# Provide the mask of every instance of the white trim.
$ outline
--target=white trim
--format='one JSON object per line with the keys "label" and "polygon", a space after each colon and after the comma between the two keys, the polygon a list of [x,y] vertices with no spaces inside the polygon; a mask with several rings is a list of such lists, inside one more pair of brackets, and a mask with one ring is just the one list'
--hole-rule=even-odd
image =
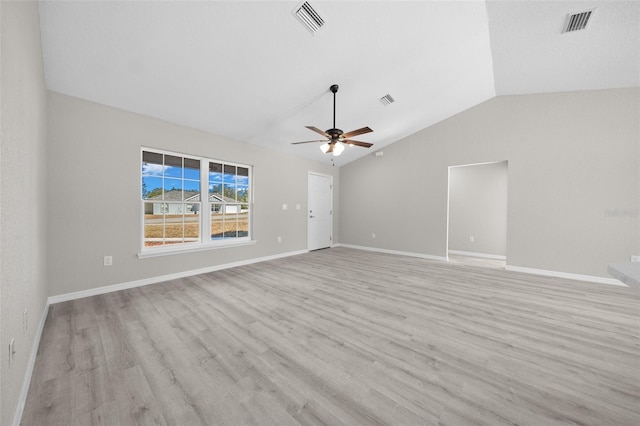
{"label": "white trim", "polygon": [[449,245],[450,223],[450,194],[451,166],[447,166],[447,192],[446,215],[446,227],[445,232],[446,230],[445,247],[445,253],[447,253],[447,259],[448,261]]}
{"label": "white trim", "polygon": [[[563,272],[544,270],[524,267],[505,265],[505,271],[520,272],[530,274],[561,278],[589,282],[618,286],[629,287],[629,286],[616,279],[576,274]],[[446,257],[437,256],[418,253],[400,251],[354,245],[338,243],[331,247],[343,247],[369,251],[409,256],[439,261],[449,261]]]}
{"label": "white trim", "polygon": [[240,241],[235,241],[219,243],[184,245],[176,247],[170,246],[166,248],[162,247],[154,250],[146,251],[137,254],[137,258],[141,259],[162,256],[196,252],[209,250],[242,246],[253,245],[258,242],[255,240],[244,240]]}
{"label": "white trim", "polygon": [[449,168],[454,167],[456,168],[461,167],[478,166],[485,165],[496,164],[504,162],[508,162],[508,160],[500,160],[496,161],[492,161],[475,163],[466,164],[452,165],[448,166]]}
{"label": "white trim", "polygon": [[410,252],[393,250],[371,247],[339,243],[332,246],[333,247],[343,247],[362,250],[391,254],[407,256],[439,261],[447,261],[447,258],[442,256],[438,256],[419,253]]}
{"label": "white trim", "polygon": [[505,268],[506,271],[520,272],[530,274],[538,275],[561,278],[582,281],[618,286],[629,287],[617,279],[609,278],[577,274],[564,272],[545,270],[516,266],[506,265]]}
{"label": "white trim", "polygon": [[48,303],[52,304],[118,291],[181,278],[201,274],[262,262],[301,254],[308,253],[308,250],[299,250],[297,251],[289,252],[258,258],[244,260],[193,270],[158,276],[117,284],[100,287],[52,296],[48,297]]}
{"label": "white trim", "polygon": [[481,253],[464,251],[456,250],[448,250],[449,255],[450,254],[475,257],[499,260],[506,260],[506,256],[502,255],[498,255]]}
{"label": "white trim", "polygon": [[47,301],[37,329],[31,351],[27,362],[27,366],[21,390],[17,404],[12,424],[14,426],[19,426],[21,422],[22,417],[26,402],[37,355],[41,339],[49,308],[49,302]]}

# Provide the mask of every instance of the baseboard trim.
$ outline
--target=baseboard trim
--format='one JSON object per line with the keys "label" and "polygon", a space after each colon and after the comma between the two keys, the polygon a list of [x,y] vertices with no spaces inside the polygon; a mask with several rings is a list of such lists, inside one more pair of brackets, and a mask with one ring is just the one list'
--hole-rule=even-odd
{"label": "baseboard trim", "polygon": [[[505,265],[505,271],[519,272],[536,275],[560,278],[588,282],[618,286],[627,287],[629,286],[616,279],[555,271],[546,270],[531,268],[517,266]],[[409,252],[355,245],[338,243],[331,247],[343,247],[369,251],[400,255],[415,257],[439,261],[449,261],[446,257]],[[456,254],[456,251],[450,249],[449,253]]]}
{"label": "baseboard trim", "polygon": [[510,271],[538,275],[560,278],[582,281],[611,285],[626,287],[629,287],[622,282],[616,279],[594,276],[546,270],[531,268],[516,266],[506,265],[504,270]]}
{"label": "baseboard trim", "polygon": [[266,261],[308,253],[306,249],[268,256],[227,263],[199,269],[186,271],[122,283],[99,287],[91,289],[51,296],[48,299],[48,304],[53,304],[83,298],[122,290],[134,288],[166,281],[232,268]]}
{"label": "baseboard trim", "polygon": [[371,247],[339,243],[332,246],[333,247],[343,247],[361,250],[363,250],[383,253],[407,256],[439,261],[447,261],[447,258],[442,256],[438,256],[419,253],[410,252],[393,250]]}
{"label": "baseboard trim", "polygon": [[34,340],[29,358],[27,362],[27,368],[23,382],[12,424],[14,426],[19,426],[21,422],[24,410],[32,376],[39,347],[40,342],[47,316],[48,316],[49,305],[48,300],[45,304],[44,311],[38,325],[38,328],[35,334]]}
{"label": "baseboard trim", "polygon": [[491,259],[498,260],[506,260],[506,256],[502,255],[498,255],[481,253],[464,251],[456,250],[448,250],[449,255],[450,254],[466,256],[474,257]]}

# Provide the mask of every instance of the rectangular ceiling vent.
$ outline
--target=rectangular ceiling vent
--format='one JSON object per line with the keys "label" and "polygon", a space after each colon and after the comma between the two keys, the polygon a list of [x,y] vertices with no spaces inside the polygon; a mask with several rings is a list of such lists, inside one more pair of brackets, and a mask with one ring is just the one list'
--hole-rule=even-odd
{"label": "rectangular ceiling vent", "polygon": [[387,94],[379,99],[382,103],[383,105],[387,106],[395,102],[395,99],[389,94]]}
{"label": "rectangular ceiling vent", "polygon": [[293,13],[305,27],[313,34],[315,33],[324,25],[324,21],[313,7],[306,1],[305,1],[300,4],[294,9]]}
{"label": "rectangular ceiling vent", "polygon": [[574,14],[567,15],[567,18],[562,32],[564,33],[582,30],[586,29],[595,9],[590,10]]}

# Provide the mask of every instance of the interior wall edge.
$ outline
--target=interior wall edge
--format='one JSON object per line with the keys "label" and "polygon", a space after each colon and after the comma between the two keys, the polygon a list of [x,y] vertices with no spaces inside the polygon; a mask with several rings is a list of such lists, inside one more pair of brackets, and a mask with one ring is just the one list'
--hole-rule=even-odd
{"label": "interior wall edge", "polygon": [[13,426],[18,426],[20,425],[27,398],[36,359],[42,335],[48,314],[50,303],[47,301],[40,319],[28,361],[22,386],[12,423]]}

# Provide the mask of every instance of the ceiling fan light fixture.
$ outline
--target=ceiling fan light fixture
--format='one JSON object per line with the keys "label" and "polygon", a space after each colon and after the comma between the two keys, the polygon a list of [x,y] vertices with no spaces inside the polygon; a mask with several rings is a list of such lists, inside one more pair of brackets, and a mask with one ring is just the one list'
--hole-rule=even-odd
{"label": "ceiling fan light fixture", "polygon": [[345,145],[356,146],[367,148],[372,147],[372,143],[358,141],[351,139],[351,137],[372,132],[374,131],[367,126],[354,130],[345,133],[335,125],[336,107],[336,96],[339,87],[336,83],[328,89],[333,93],[333,128],[324,131],[314,126],[304,126],[308,129],[326,138],[325,140],[319,140],[296,142],[292,143],[292,145],[321,142],[325,142],[319,147],[324,154],[330,153],[334,156],[339,156],[346,149]]}

